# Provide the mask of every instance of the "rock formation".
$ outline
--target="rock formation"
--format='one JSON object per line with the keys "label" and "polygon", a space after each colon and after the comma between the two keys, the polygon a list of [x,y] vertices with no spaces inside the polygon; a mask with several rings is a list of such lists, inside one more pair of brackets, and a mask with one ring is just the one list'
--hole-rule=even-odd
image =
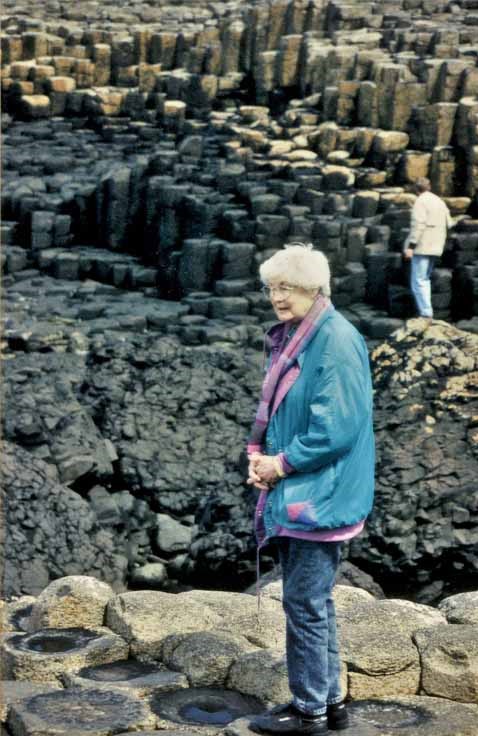
{"label": "rock formation", "polygon": [[102,282],[132,289],[157,288],[164,297],[179,299],[197,316],[262,318],[267,309],[257,293],[257,265],[272,250],[291,240],[309,240],[329,254],[334,272],[334,296],[337,306],[359,308],[365,302],[372,310],[355,314],[372,337],[383,338],[413,311],[399,259],[413,197],[407,190],[417,176],[429,175],[437,192],[444,197],[459,220],[434,285],[436,316],[472,319],[477,310],[477,201],[478,173],[476,32],[474,1],[382,0],[372,3],[331,0],[265,0],[247,3],[135,3],[125,0],[113,7],[80,2],[77,10],[58,3],[6,4],[2,45],[4,110],[4,212],[5,270],[11,276],[31,269],[74,281],[92,276]]}
{"label": "rock formation", "polygon": [[465,589],[477,570],[473,550],[478,541],[476,480],[478,471],[476,411],[478,398],[478,342],[476,336],[439,321],[427,327],[422,320],[410,320],[408,329],[395,332],[388,341],[373,351],[375,399],[375,422],[377,447],[376,504],[365,534],[351,543],[351,557],[359,566],[361,559],[385,566],[405,584],[407,579],[421,581],[423,600],[432,600],[440,595],[447,580],[461,581]]}
{"label": "rock formation", "polygon": [[53,579],[64,576],[65,572],[73,575],[85,573],[93,574],[120,589],[124,587],[126,575],[126,562],[122,554],[124,540],[102,525],[86,500],[69,488],[58,484],[52,476],[54,468],[16,445],[4,443],[2,447],[2,522],[4,531],[1,538],[4,595],[17,595],[26,592],[38,594]]}
{"label": "rock formation", "polygon": [[[197,580],[210,587],[238,588],[253,581],[255,566],[252,514],[255,496],[245,484],[244,443],[255,408],[261,378],[260,355],[250,348],[236,349],[224,341],[202,346],[182,345],[177,336],[161,334],[177,323],[143,332],[93,333],[88,356],[71,353],[16,353],[5,362],[7,410],[4,423],[6,439],[28,449],[6,448],[8,461],[4,471],[7,565],[6,593],[36,593],[52,579],[66,573],[91,573],[119,588],[128,580],[131,586],[166,589]],[[478,337],[445,323],[412,320],[372,353],[375,388],[375,423],[377,434],[377,503],[364,533],[349,545],[348,560],[369,571],[390,591],[421,595],[424,602],[434,601],[447,591],[467,590],[476,578],[477,511],[475,486],[477,474],[475,413],[478,360]],[[264,569],[272,563],[265,554]]]}
{"label": "rock formation", "polygon": [[[285,636],[280,584],[273,583],[263,589],[262,611],[258,616],[256,599],[252,595],[199,590],[174,595],[156,591],[134,591],[107,598],[95,579],[68,577],[56,581],[41,593],[39,605],[46,617],[53,619],[63,604],[64,591],[78,591],[82,582],[95,611],[102,609],[106,626],[97,631],[88,630],[89,615],[82,602],[71,598],[68,611],[77,614],[77,628],[43,628],[30,635],[13,625],[19,602],[5,605],[5,619],[14,629],[1,643],[4,666],[4,698],[0,718],[13,736],[35,736],[55,728],[55,733],[66,734],[74,726],[75,734],[105,736],[139,730],[146,734],[202,734],[209,736],[251,736],[248,716],[289,697],[284,654]],[[442,600],[438,609],[401,600],[378,600],[364,590],[338,585],[334,592],[342,648],[343,690],[348,696],[354,735],[359,736],[385,736],[392,731],[403,736],[475,736],[478,717],[476,623],[454,623],[444,615],[472,607],[477,593],[463,594]]]}
{"label": "rock formation", "polygon": [[[3,154],[3,338],[6,392],[5,439],[20,447],[9,448],[6,478],[7,549],[6,590],[9,594],[36,593],[56,576],[90,573],[113,585],[170,589],[193,580],[237,589],[250,581],[254,555],[250,521],[253,498],[244,485],[243,445],[258,393],[263,330],[273,317],[257,278],[258,265],[276,249],[293,240],[308,240],[327,254],[333,269],[333,301],[368,338],[372,348],[403,326],[413,310],[400,253],[413,201],[409,186],[417,176],[427,175],[456,218],[446,253],[432,280],[435,315],[472,332],[478,332],[478,75],[475,50],[478,39],[475,0],[380,0],[370,3],[329,0],[280,0],[204,2],[16,2],[5,0],[2,34]],[[394,391],[393,361],[401,361],[398,337],[377,353],[378,504],[366,535],[350,545],[350,560],[413,591],[422,588],[425,602],[437,599],[450,579],[462,587],[465,574],[476,576],[475,444],[473,422],[461,405],[475,400],[476,349],[472,340],[436,327],[422,339],[412,330],[400,345],[432,356],[405,364],[404,393]],[[43,498],[52,512],[39,521]],[[451,370],[449,383],[439,376]]]}

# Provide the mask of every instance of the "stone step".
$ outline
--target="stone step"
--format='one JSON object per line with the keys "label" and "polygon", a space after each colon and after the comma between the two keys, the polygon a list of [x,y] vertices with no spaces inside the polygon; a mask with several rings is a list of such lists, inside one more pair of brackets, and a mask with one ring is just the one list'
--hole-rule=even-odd
{"label": "stone step", "polygon": [[75,246],[68,249],[52,248],[39,251],[35,259],[40,270],[59,279],[72,281],[90,279],[122,288],[141,289],[155,287],[157,278],[157,269],[144,266],[136,257],[123,253],[113,253],[109,250],[86,245],[84,246]]}
{"label": "stone step", "polygon": [[2,272],[5,274],[11,274],[31,268],[32,264],[31,254],[22,247],[9,244],[2,245],[2,247],[1,259],[2,257]]}

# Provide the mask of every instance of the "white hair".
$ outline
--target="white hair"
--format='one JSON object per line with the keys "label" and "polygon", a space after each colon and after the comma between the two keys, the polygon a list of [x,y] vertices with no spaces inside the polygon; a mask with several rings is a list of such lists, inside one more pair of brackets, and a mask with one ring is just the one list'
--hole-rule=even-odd
{"label": "white hair", "polygon": [[306,244],[297,242],[286,245],[283,250],[278,251],[270,258],[260,265],[259,272],[261,281],[266,285],[276,282],[283,282],[309,290],[318,290],[325,296],[330,296],[330,270],[327,258],[322,252],[314,249],[311,243]]}

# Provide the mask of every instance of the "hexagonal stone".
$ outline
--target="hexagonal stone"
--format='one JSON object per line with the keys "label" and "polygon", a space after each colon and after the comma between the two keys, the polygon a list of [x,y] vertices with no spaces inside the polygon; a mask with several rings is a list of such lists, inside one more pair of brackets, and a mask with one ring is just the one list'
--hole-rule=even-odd
{"label": "hexagonal stone", "polygon": [[418,693],[420,683],[420,661],[417,649],[412,640],[412,634],[418,629],[427,626],[437,626],[444,623],[444,618],[436,609],[402,600],[374,600],[361,602],[357,600],[356,605],[352,607],[338,607],[339,636],[341,644],[341,654],[348,667],[348,693],[354,699],[398,696]]}
{"label": "hexagonal stone", "polygon": [[136,731],[155,727],[156,719],[144,701],[118,691],[108,691],[101,689],[69,689],[45,695],[38,695],[12,706],[7,723],[14,736],[89,736],[111,736],[121,731]]}
{"label": "hexagonal stone", "polygon": [[285,617],[280,602],[271,598],[263,598],[261,605],[260,619],[257,614],[257,602],[254,596],[246,594],[233,592],[201,590],[197,589],[189,592],[179,594],[177,598],[188,608],[192,603],[207,605],[220,617],[220,623],[210,627],[217,631],[221,630],[236,635],[243,636],[252,644],[259,647],[281,649],[285,647]]}
{"label": "hexagonal stone", "polygon": [[168,669],[162,665],[131,660],[123,660],[112,663],[108,663],[96,666],[83,668],[76,673],[67,673],[63,678],[66,685],[73,687],[94,687],[100,689],[123,688],[131,691],[131,693],[139,697],[144,697],[154,694],[177,690],[188,687],[188,682],[185,675]]}
{"label": "hexagonal stone", "polygon": [[444,697],[461,702],[471,702],[478,703],[478,626],[474,625],[457,624],[436,626],[430,629],[423,629],[415,634],[414,638],[420,653],[422,672],[421,684],[424,691],[429,695]]}
{"label": "hexagonal stone", "polygon": [[[476,724],[478,717],[478,706],[470,704],[461,704],[444,699],[420,696],[411,696],[379,700],[360,700],[349,703],[350,726],[345,733],[355,736],[414,736],[471,736],[476,736]],[[248,719],[241,718],[227,726],[223,732],[224,736],[252,736]]]}
{"label": "hexagonal stone", "polygon": [[448,622],[452,624],[478,624],[478,591],[462,593],[447,597],[441,601],[438,607],[441,613],[445,615]]}
{"label": "hexagonal stone", "polygon": [[117,661],[128,657],[129,648],[126,642],[119,636],[106,629],[89,629],[72,628],[68,629],[44,629],[31,634],[10,633],[5,635],[1,649],[3,660],[4,676],[12,679],[48,682],[61,682],[61,677],[64,672],[75,672],[83,667]]}
{"label": "hexagonal stone", "polygon": [[169,666],[186,674],[191,686],[195,687],[216,686],[224,686],[231,664],[238,658],[248,652],[253,651],[257,648],[250,644],[245,637],[224,632],[197,632],[190,634],[170,637],[173,641],[166,640],[163,651],[163,659]]}
{"label": "hexagonal stone", "polygon": [[26,681],[4,680],[1,684],[0,713],[0,721],[6,721],[8,711],[12,705],[35,695],[53,692],[62,689],[60,683],[41,683]]}
{"label": "hexagonal stone", "polygon": [[187,606],[181,596],[157,591],[130,591],[119,595],[109,602],[107,609],[107,625],[130,642],[132,654],[136,656],[142,655],[159,659],[164,639],[171,634],[192,632],[211,629],[220,622],[220,616],[208,606],[192,600]]}
{"label": "hexagonal stone", "polygon": [[168,728],[170,722],[181,724],[198,725],[205,727],[218,727],[226,725],[238,718],[249,715],[255,714],[262,711],[265,706],[256,698],[230,690],[211,688],[191,688],[155,697],[150,700],[151,709],[158,717],[157,725]]}
{"label": "hexagonal stone", "polygon": [[48,585],[40,594],[33,605],[28,630],[35,631],[43,628],[96,627],[101,627],[104,622],[106,604],[116,594],[108,584],[88,576],[77,575],[59,578]]}
{"label": "hexagonal stone", "polygon": [[2,601],[2,606],[1,611],[3,631],[28,631],[29,621],[33,606],[36,600],[35,596],[21,596],[20,598],[6,603]]}
{"label": "hexagonal stone", "polygon": [[409,140],[408,134],[400,131],[389,131],[381,130],[376,133],[373,143],[373,150],[381,154],[401,151],[407,147]]}
{"label": "hexagonal stone", "polygon": [[287,702],[290,698],[287,670],[285,658],[282,652],[270,650],[261,650],[241,656],[230,669],[226,686],[244,693],[254,695],[264,701],[275,702]]}
{"label": "hexagonal stone", "polygon": [[391,734],[398,736],[456,736],[476,736],[476,725],[478,721],[478,707],[471,704],[460,704],[446,699],[418,696],[409,696],[386,699],[357,701],[350,704],[349,708],[353,729],[348,730],[355,736],[383,736]]}
{"label": "hexagonal stone", "polygon": [[50,99],[45,95],[34,95],[24,95],[21,100],[22,106],[22,111],[24,116],[30,119],[44,118],[49,116],[50,112]]}

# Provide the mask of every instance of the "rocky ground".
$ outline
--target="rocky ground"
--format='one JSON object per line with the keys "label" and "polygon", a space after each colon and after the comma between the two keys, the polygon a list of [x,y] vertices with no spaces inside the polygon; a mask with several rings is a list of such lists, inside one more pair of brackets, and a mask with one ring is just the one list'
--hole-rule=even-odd
{"label": "rocky ground", "polygon": [[[3,108],[3,371],[6,385],[4,494],[7,519],[6,594],[38,593],[50,580],[65,574],[92,573],[120,590],[124,585],[173,588],[193,581],[236,588],[251,581],[254,551],[249,521],[253,499],[244,484],[243,444],[258,396],[263,331],[273,316],[257,282],[257,265],[285,242],[308,239],[328,255],[333,269],[333,302],[367,337],[372,349],[390,337],[375,353],[378,455],[376,510],[365,535],[349,546],[349,559],[387,584],[432,602],[446,593],[448,584],[469,589],[476,579],[476,390],[478,313],[477,92],[478,9],[476,0],[381,0],[369,3],[334,0],[280,0],[244,3],[7,2],[3,9],[2,56]],[[432,283],[436,316],[458,325],[404,323],[413,313],[400,252],[414,198],[409,187],[417,176],[428,175],[458,221]]]}
{"label": "rocky ground", "polygon": [[[109,585],[88,577],[70,576],[55,580],[36,597],[23,597],[2,607],[6,632],[2,639],[3,702],[0,716],[8,734],[15,736],[38,736],[45,733],[106,736],[134,731],[150,734],[204,734],[208,736],[250,736],[249,717],[271,704],[288,700],[289,696],[284,655],[285,634],[280,581],[264,585],[260,613],[253,595],[196,589],[179,595],[155,591],[136,591],[116,595]],[[437,608],[398,600],[377,599],[364,589],[338,586],[335,591],[342,655],[342,685],[349,699],[354,736],[389,736],[390,732],[411,736],[475,736],[478,707],[477,593],[467,593],[443,599]]]}

